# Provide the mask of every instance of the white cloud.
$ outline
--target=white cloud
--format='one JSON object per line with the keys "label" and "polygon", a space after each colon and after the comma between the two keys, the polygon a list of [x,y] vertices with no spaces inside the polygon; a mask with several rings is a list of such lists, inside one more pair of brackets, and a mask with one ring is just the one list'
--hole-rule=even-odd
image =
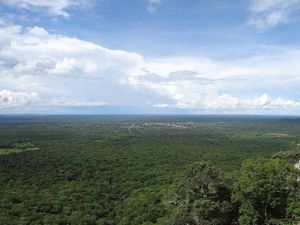
{"label": "white cloud", "polygon": [[[257,91],[264,92],[272,87],[274,91],[277,87],[279,94],[283,92],[283,84],[290,88],[291,83],[299,83],[300,66],[298,62],[300,58],[300,51],[296,49],[287,49],[264,56],[248,58],[243,60],[215,61],[204,58],[187,58],[183,57],[177,58],[149,59],[136,71],[132,71],[128,79],[130,84],[138,88],[144,89],[146,88],[167,97],[172,101],[163,103],[161,101],[158,105],[170,105],[174,107],[189,109],[221,109],[225,108],[232,109],[239,108],[250,109],[257,105],[257,109],[267,109],[263,104],[267,99],[267,95],[263,95],[261,98],[249,100],[250,102],[243,100],[247,94],[243,94],[249,87],[252,95]],[[234,97],[229,93],[238,92],[240,96]],[[275,102],[279,103],[281,99],[278,99],[270,104],[275,106]],[[291,108],[296,107],[298,104],[290,104]],[[294,101],[284,100],[285,103]],[[285,105],[281,102],[280,106]]]}
{"label": "white cloud", "polygon": [[44,76],[68,76],[97,77],[108,76],[122,72],[123,73],[143,59],[140,55],[118,50],[110,50],[94,44],[74,38],[58,35],[50,34],[42,28],[36,27],[25,29],[25,30],[18,26],[7,26],[0,29],[0,67],[2,75],[7,75],[22,76],[27,75],[31,76],[35,75]]}
{"label": "white cloud", "polygon": [[259,109],[270,110],[276,110],[277,112],[282,110],[289,109],[300,109],[300,101],[294,101],[286,99],[280,98],[273,98],[267,94],[265,93],[259,97],[255,98],[246,99],[242,99],[226,94],[224,94],[209,102],[205,102],[204,108],[209,109],[222,109],[229,110],[227,109],[242,110],[255,110]]}
{"label": "white cloud", "polygon": [[[291,111],[300,111],[298,99],[299,95],[297,89],[300,84],[300,48],[275,48],[271,47],[262,55],[242,59],[216,60],[203,57],[179,57],[146,58],[139,54],[124,51],[108,49],[92,43],[75,38],[50,33],[40,27],[23,28],[16,25],[2,25],[0,29],[0,90],[7,89],[26,96],[27,101],[10,100],[10,105],[20,106],[31,105],[35,107],[81,107],[90,106],[99,107],[103,105],[124,106],[151,106],[161,108],[176,108],[200,111],[218,112],[218,110],[241,111],[245,113],[249,110],[265,110],[275,112],[282,110]],[[259,97],[260,93],[271,93],[270,96],[265,94]],[[33,93],[40,97],[35,99]],[[276,93],[276,97],[272,97],[272,93]]]}
{"label": "white cloud", "polygon": [[152,13],[155,12],[157,7],[163,3],[163,0],[148,0],[148,5],[147,7],[148,11]]}
{"label": "white cloud", "polygon": [[54,106],[71,107],[85,107],[87,106],[94,107],[106,105],[106,103],[101,101],[79,101],[75,99],[66,98],[64,97],[60,97],[62,98],[57,98],[51,99],[42,103],[40,103],[40,105],[49,106]]}
{"label": "white cloud", "polygon": [[174,106],[163,103],[157,103],[159,104],[154,104],[151,106],[159,108],[165,108],[172,107]]}
{"label": "white cloud", "polygon": [[20,92],[15,92],[8,90],[5,89],[0,91],[0,109],[7,108],[23,107],[23,106],[27,105],[36,100],[37,100],[37,93],[31,92],[32,93]]}
{"label": "white cloud", "polygon": [[252,14],[248,22],[249,24],[254,26],[262,30],[284,23],[289,22],[290,18],[290,16],[300,8],[300,0],[251,0],[251,4],[250,9],[252,13]]}
{"label": "white cloud", "polygon": [[[280,97],[274,98],[269,95],[265,93],[260,96],[255,98],[243,98],[235,97],[229,94],[223,94],[218,96],[214,96],[214,98],[205,98],[199,99],[199,102],[195,102],[198,104],[197,107],[193,107],[193,105],[189,105],[187,104],[182,107],[177,104],[171,105],[162,103],[153,105],[154,107],[163,108],[176,108],[180,107],[180,108],[195,109],[199,109],[204,112],[213,112],[246,113],[252,112],[257,113],[265,112],[272,113],[283,113],[296,111],[300,111],[300,101],[295,101],[287,99],[284,99]],[[188,106],[192,106],[191,108]]]}
{"label": "white cloud", "polygon": [[67,11],[66,10],[71,7],[79,6],[80,4],[84,4],[85,0],[0,0],[0,4],[1,3],[11,6],[23,9],[34,11],[38,9],[45,9],[50,13],[56,16],[61,16],[68,17],[69,15]]}
{"label": "white cloud", "polygon": [[[42,28],[38,27],[28,28],[24,29],[20,26],[12,25],[5,25],[0,28],[0,88],[6,89],[11,88],[23,91],[33,91],[48,99],[55,97],[71,96],[72,100],[75,93],[79,93],[72,102],[62,101],[57,101],[54,105],[93,106],[98,106],[103,105],[105,101],[102,98],[108,99],[113,97],[109,93],[112,85],[120,91],[121,81],[127,78],[128,71],[144,60],[142,56],[137,54],[118,50],[111,50],[95,44],[77,39],[59,35],[51,34]],[[94,95],[90,94],[84,97],[84,92],[91,91],[91,87],[86,86],[94,86],[93,91],[97,96],[95,101],[84,100]],[[36,104],[45,105],[46,100]],[[105,96],[101,97],[104,92]],[[97,81],[97,85],[93,84]]]}

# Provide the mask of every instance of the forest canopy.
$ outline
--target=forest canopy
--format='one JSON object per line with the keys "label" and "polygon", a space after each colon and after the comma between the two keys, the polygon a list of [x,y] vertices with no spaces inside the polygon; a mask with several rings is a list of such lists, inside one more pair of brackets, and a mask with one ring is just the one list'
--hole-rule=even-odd
{"label": "forest canopy", "polygon": [[0,225],[48,225],[52,224],[65,225],[208,225],[236,225],[286,225],[297,224],[300,220],[300,205],[299,170],[294,166],[299,162],[300,156],[299,144],[300,125],[276,118],[204,118],[140,117],[134,118],[80,117],[47,118],[21,118],[0,119],[0,158]]}

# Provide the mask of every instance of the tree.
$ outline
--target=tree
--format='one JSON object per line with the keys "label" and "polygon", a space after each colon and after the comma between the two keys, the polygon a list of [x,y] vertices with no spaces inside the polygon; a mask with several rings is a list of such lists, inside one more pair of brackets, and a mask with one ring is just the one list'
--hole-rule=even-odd
{"label": "tree", "polygon": [[295,163],[299,162],[300,158],[300,151],[298,150],[296,151],[282,151],[277,153],[272,156],[272,159],[281,159],[286,160],[290,163],[293,164],[297,164]]}
{"label": "tree", "polygon": [[[263,159],[262,158],[255,160],[248,160],[244,162],[241,168],[241,174],[237,183],[235,184],[233,198],[241,204],[239,212],[240,212],[239,223],[242,225],[250,225],[281,224],[280,221],[282,222],[288,219],[288,210],[289,199],[295,195],[299,184],[297,180],[299,176],[299,171],[296,170],[292,164],[285,160],[279,159]],[[275,223],[271,221],[278,221]]]}
{"label": "tree", "polygon": [[222,174],[218,171],[209,163],[200,162],[192,165],[187,171],[184,179],[181,185],[177,189],[171,202],[174,206],[172,224],[177,225],[182,225],[186,224],[193,225],[205,225],[232,224],[234,212],[234,208],[231,203],[231,193],[224,180]]}

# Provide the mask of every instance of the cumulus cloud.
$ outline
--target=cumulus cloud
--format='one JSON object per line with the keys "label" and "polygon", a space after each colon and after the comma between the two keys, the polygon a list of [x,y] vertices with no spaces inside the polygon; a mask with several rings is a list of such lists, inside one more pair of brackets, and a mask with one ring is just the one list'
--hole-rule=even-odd
{"label": "cumulus cloud", "polygon": [[[254,57],[241,60],[219,61],[215,61],[204,58],[185,58],[183,57],[177,58],[149,59],[144,63],[143,68],[133,72],[129,78],[130,84],[138,88],[149,89],[163,96],[168,96],[169,102],[154,104],[154,106],[167,106],[188,109],[222,109],[226,108],[231,109],[252,109],[256,105],[258,109],[267,109],[261,102],[265,95],[258,99],[253,99],[248,102],[244,99],[247,94],[243,92],[246,92],[248,88],[253,95],[256,91],[265,92],[268,86],[273,88],[273,92],[277,87],[279,93],[283,93],[282,86],[284,83],[288,88],[293,83],[299,83],[299,77],[300,67],[298,61],[300,58],[299,50],[289,50],[285,49],[274,54],[258,57]],[[271,104],[272,106],[274,102],[294,102],[289,100],[278,99]],[[289,104],[290,108],[295,108],[298,104]],[[240,93],[234,97],[230,93]],[[284,104],[278,104],[278,108]]]}
{"label": "cumulus cloud", "polygon": [[[42,28],[38,27],[23,28],[17,25],[3,25],[0,29],[0,88],[16,88],[22,91],[34,91],[39,93],[49,99],[53,97],[71,96],[75,93],[81,93],[76,96],[76,101],[57,101],[55,105],[83,106],[84,105],[96,106],[103,105],[102,95],[104,99],[113,98],[109,92],[112,86],[120,91],[120,87],[122,80],[126,80],[128,72],[136,65],[145,59],[139,54],[116,50],[111,50],[95,44],[78,39],[60,35],[51,34]],[[94,95],[91,93],[86,97],[84,92],[94,92],[100,99],[93,101],[85,101],[85,99]],[[45,106],[45,101],[40,103]]]}
{"label": "cumulus cloud", "polygon": [[[197,109],[202,109],[199,111],[208,112],[226,112],[233,113],[231,112],[240,113],[251,113],[249,112],[260,113],[265,112],[272,113],[276,112],[277,113],[291,112],[300,110],[300,101],[297,101],[286,99],[279,97],[275,98],[265,93],[260,96],[252,98],[242,98],[230,95],[231,94],[224,94],[217,96],[213,98],[207,98],[199,100],[198,104]],[[173,105],[169,104],[160,103],[152,105],[155,107],[162,108],[174,108],[178,107],[178,104]],[[186,104],[183,108],[189,108],[190,105]]]}
{"label": "cumulus cloud", "polygon": [[288,22],[290,20],[290,16],[300,8],[300,0],[252,0],[251,3],[250,9],[252,13],[251,17],[249,21],[249,24],[254,26],[258,28],[259,29],[266,29],[272,27],[273,27],[279,24]]}
{"label": "cumulus cloud", "polygon": [[19,8],[27,10],[33,11],[41,9],[41,10],[45,9],[50,13],[53,15],[58,16],[68,17],[69,15],[67,11],[66,10],[71,7],[79,6],[79,5],[84,3],[86,1],[80,0],[29,0],[0,0],[0,3]]}
{"label": "cumulus cloud", "polygon": [[242,110],[255,110],[259,109],[272,110],[276,110],[278,111],[286,109],[300,109],[300,101],[294,101],[286,99],[284,99],[280,97],[276,98],[272,98],[272,97],[265,93],[260,96],[256,98],[241,99],[227,94],[224,94],[211,101],[207,102],[204,104],[204,108],[209,109],[226,109],[224,110],[232,109],[237,110],[235,109]]}
{"label": "cumulus cloud", "polygon": [[[203,57],[176,57],[148,58],[136,53],[109,49],[93,43],[70,37],[51,33],[40,27],[24,28],[20,26],[3,24],[0,28],[0,90],[8,89],[5,92],[21,100],[7,100],[16,98],[2,97],[1,105],[20,107],[30,105],[37,107],[100,107],[105,105],[122,106],[150,106],[160,108],[172,108],[187,109],[193,111],[218,112],[218,110],[241,111],[246,113],[250,110],[265,110],[275,112],[282,110],[291,111],[300,110],[297,96],[294,92],[300,83],[300,64],[300,49],[294,48],[277,48],[273,51],[269,48],[266,54],[241,59],[215,60]],[[271,93],[261,95],[257,93]],[[276,98],[271,94],[276,93]]]}
{"label": "cumulus cloud", "polygon": [[22,107],[31,103],[37,99],[37,93],[31,92],[32,93],[20,92],[15,92],[8,90],[5,89],[0,91],[0,109],[5,108],[9,108]]}
{"label": "cumulus cloud", "polygon": [[126,72],[132,65],[138,63],[142,58],[140,55],[118,50],[110,50],[94,44],[74,38],[59,35],[49,34],[44,28],[35,27],[23,29],[19,26],[5,26],[0,31],[0,66],[2,75],[7,74],[18,76],[30,75],[49,76],[81,76],[96,77],[100,76]]}

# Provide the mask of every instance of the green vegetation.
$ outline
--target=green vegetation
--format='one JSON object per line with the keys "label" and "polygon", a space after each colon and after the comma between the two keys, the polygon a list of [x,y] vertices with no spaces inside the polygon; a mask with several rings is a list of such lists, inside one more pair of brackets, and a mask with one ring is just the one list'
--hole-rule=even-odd
{"label": "green vegetation", "polygon": [[259,159],[255,160],[249,160],[242,164],[241,175],[234,188],[234,199],[240,203],[240,213],[239,222],[241,225],[254,224],[292,224],[300,221],[300,206],[299,197],[300,195],[298,178],[300,177],[300,172],[291,164],[288,161],[279,159]]}
{"label": "green vegetation", "polygon": [[80,225],[118,225],[217,224],[236,224],[247,225],[284,224],[288,225],[295,224],[300,220],[300,197],[297,179],[300,175],[293,165],[300,159],[299,147],[300,139],[300,121],[280,118],[188,117],[156,117],[68,116],[64,117],[55,116],[51,117],[0,117],[0,151],[14,154],[0,154],[0,224],[7,225],[39,224]]}
{"label": "green vegetation", "polygon": [[167,224],[202,224],[213,225],[232,224],[237,214],[234,204],[231,203],[231,192],[222,174],[210,164],[201,162],[192,165],[187,171],[182,183],[178,187],[171,202],[174,207],[171,211],[173,214]]}
{"label": "green vegetation", "polygon": [[32,143],[17,143],[8,148],[0,148],[0,155],[10,154],[14,153],[18,153],[28,151],[34,151],[39,150],[39,148],[34,146]]}

